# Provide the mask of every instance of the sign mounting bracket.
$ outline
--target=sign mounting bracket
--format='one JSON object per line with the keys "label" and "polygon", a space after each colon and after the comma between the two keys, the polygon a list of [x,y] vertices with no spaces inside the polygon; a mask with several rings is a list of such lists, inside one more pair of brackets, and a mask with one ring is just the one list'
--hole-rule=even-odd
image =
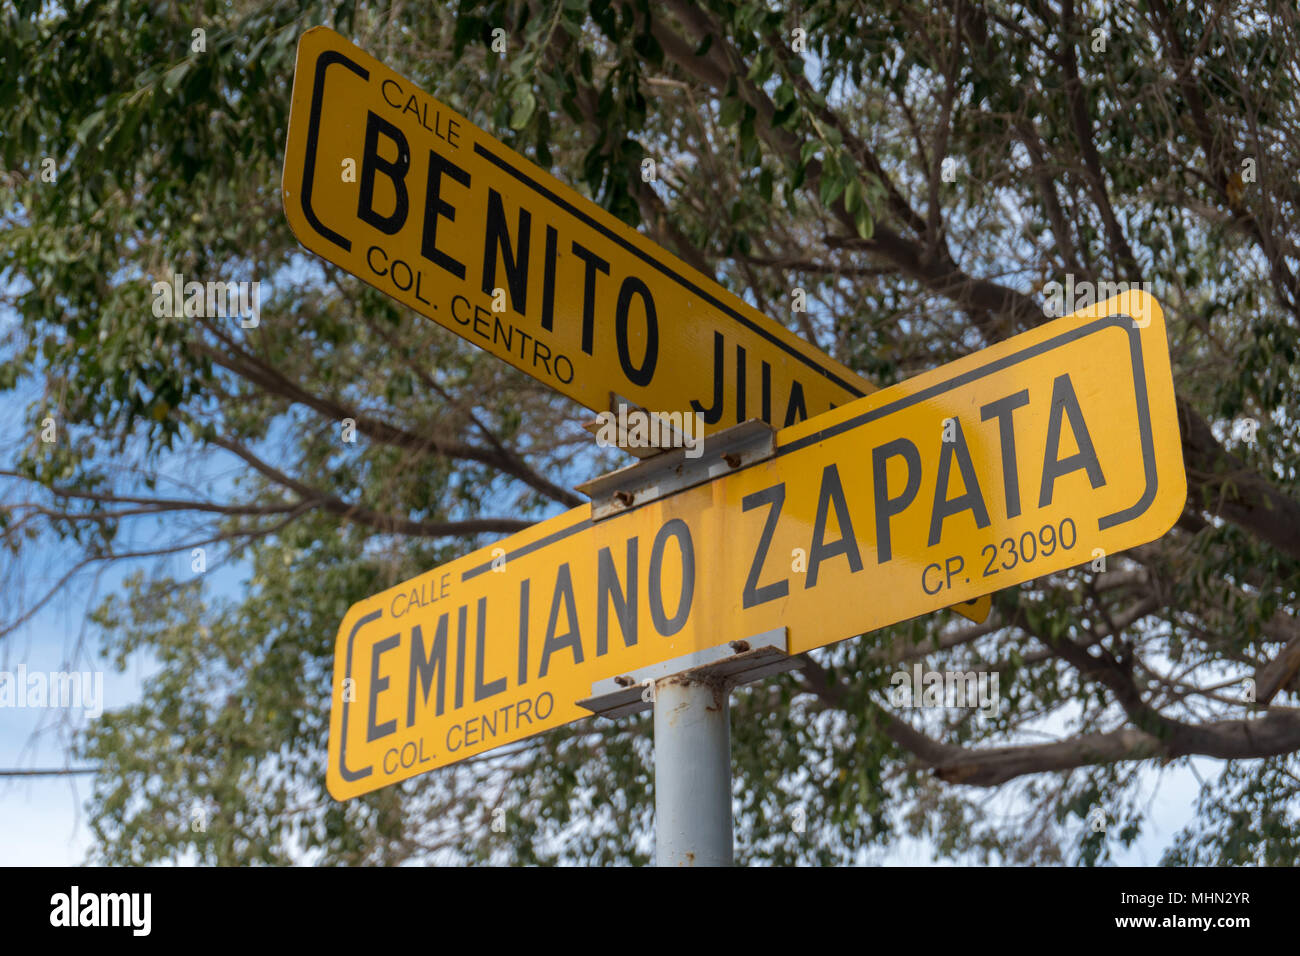
{"label": "sign mounting bracket", "polygon": [[592,684],[592,696],[576,703],[602,717],[613,718],[654,709],[655,857],[657,866],[731,866],[734,860],[734,838],[731,805],[730,736],[730,694],[733,687],[804,666],[805,656],[788,654],[788,628],[783,626],[751,637],[708,648]]}
{"label": "sign mounting bracket", "polygon": [[752,419],[704,438],[698,457],[688,457],[688,448],[673,449],[576,486],[577,490],[591,498],[593,522],[610,518],[644,504],[702,484],[774,456],[776,449],[775,430],[761,419]]}
{"label": "sign mounting bracket", "polygon": [[647,684],[670,678],[697,681],[722,681],[733,687],[754,682],[769,676],[804,667],[803,655],[788,655],[788,628],[780,627],[745,640],[729,642],[593,683],[590,697],[576,703],[597,715],[612,719],[652,709],[653,701],[643,700],[643,690]]}

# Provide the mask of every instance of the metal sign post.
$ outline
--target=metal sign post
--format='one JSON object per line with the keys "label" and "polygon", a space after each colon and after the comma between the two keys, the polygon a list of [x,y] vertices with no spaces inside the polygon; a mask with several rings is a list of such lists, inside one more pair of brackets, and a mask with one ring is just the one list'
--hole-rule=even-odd
{"label": "metal sign post", "polygon": [[732,688],[802,666],[802,657],[788,655],[788,633],[785,627],[748,639],[710,648],[594,684],[591,697],[578,704],[600,716],[614,718],[654,708],[656,831],[656,863],[660,866],[731,866],[733,840],[731,802],[729,699]]}
{"label": "metal sign post", "polygon": [[730,866],[733,862],[733,828],[731,798],[729,711],[730,685],[725,679],[670,677],[657,683],[654,708],[656,857],[657,866]]}

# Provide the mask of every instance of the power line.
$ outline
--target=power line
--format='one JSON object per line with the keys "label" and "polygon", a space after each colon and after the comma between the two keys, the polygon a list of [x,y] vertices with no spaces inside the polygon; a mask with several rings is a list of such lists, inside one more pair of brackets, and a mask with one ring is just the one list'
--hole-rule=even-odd
{"label": "power line", "polygon": [[84,768],[59,768],[37,769],[0,769],[0,777],[47,776],[90,774],[99,772],[100,768],[96,767],[88,767]]}

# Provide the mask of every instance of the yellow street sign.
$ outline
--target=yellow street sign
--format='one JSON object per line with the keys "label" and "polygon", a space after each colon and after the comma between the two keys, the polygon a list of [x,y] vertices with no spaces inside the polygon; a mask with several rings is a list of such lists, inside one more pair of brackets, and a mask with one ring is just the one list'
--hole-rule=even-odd
{"label": "yellow street sign", "polygon": [[337,799],[346,799],[567,723],[589,713],[578,705],[595,683],[706,649],[786,628],[789,654],[803,652],[1063,569],[1089,565],[1163,535],[1184,509],[1186,486],[1163,314],[1151,297],[1134,291],[776,433],[775,454],[701,484],[597,521],[589,503],[372,597],[351,607],[338,632],[327,787]]}
{"label": "yellow street sign", "polygon": [[[755,417],[783,428],[875,391],[875,385],[792,333],[556,179],[328,28],[316,27],[302,34],[298,50],[282,185],[284,213],[304,247],[591,410],[608,411],[612,394],[665,416],[696,415],[705,435]],[[957,609],[977,622],[988,613],[988,599]]]}
{"label": "yellow street sign", "polygon": [[755,417],[785,427],[874,391],[873,384],[782,327],[327,28],[305,31],[299,43],[283,177],[283,206],[294,233],[306,248],[591,410],[609,410],[611,392],[655,413],[701,413],[706,433]]}

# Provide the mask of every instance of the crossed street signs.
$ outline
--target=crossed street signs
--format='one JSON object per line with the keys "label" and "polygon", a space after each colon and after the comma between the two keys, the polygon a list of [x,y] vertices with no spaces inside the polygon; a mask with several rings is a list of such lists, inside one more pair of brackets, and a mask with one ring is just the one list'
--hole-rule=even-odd
{"label": "crossed street signs", "polygon": [[[673,492],[647,501],[636,497],[637,467],[590,484],[594,501],[356,604],[346,614],[337,640],[328,779],[330,793],[343,800],[587,716],[581,702],[596,683],[751,639],[793,655],[948,606],[976,621],[988,614],[990,592],[1150,541],[1174,524],[1186,494],[1163,315],[1149,295],[1129,293],[882,391],[703,276],[327,28],[314,28],[300,40],[283,179],[285,214],[303,246],[595,412],[608,410],[614,395],[660,414],[697,413],[709,441],[700,462],[652,458],[644,467],[677,470]],[[622,479],[631,491],[607,494]]]}
{"label": "crossed street signs", "polygon": [[[283,208],[303,246],[594,411],[608,410],[614,394],[655,412],[700,415],[705,435],[753,418],[785,427],[874,391],[876,386],[777,324],[431,97],[336,33],[320,26],[304,33],[299,44],[283,178]],[[990,607],[988,596],[955,608],[970,620],[983,621]]]}

